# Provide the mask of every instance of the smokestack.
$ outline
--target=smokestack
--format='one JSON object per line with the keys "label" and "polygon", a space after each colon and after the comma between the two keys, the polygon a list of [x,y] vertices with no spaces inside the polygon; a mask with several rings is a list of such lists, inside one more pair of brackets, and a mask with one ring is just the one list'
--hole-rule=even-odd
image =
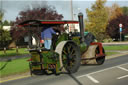
{"label": "smokestack", "polygon": [[84,28],[83,17],[83,13],[80,12],[78,15],[79,22],[80,32],[81,40],[83,44],[84,41],[84,30],[85,32]]}

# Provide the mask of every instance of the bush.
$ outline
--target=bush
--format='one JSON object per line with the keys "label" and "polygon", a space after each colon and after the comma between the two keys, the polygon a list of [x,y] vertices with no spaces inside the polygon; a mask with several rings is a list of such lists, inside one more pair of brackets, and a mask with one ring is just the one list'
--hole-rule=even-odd
{"label": "bush", "polygon": [[109,42],[113,42],[114,41],[110,38],[106,39],[104,39],[103,42],[105,43]]}

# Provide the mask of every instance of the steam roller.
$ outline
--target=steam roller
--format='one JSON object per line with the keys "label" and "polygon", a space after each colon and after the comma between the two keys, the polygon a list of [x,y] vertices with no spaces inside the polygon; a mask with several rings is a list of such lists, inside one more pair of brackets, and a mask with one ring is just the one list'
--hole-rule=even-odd
{"label": "steam roller", "polygon": [[[74,73],[77,72],[81,64],[83,65],[92,64],[100,65],[104,63],[105,59],[105,52],[101,42],[95,42],[96,38],[95,37],[92,33],[88,32],[85,32],[83,20],[83,14],[79,12],[78,17],[79,21],[67,20],[28,20],[23,22],[19,24],[20,27],[29,28],[27,29],[37,28],[38,31],[41,31],[45,26],[56,27],[59,29],[61,29],[61,25],[67,24],[68,29],[69,29],[68,24],[79,24],[79,26],[80,32],[68,32],[68,33],[60,31],[59,35],[55,36],[53,36],[52,42],[51,49],[47,49],[39,42],[40,40],[40,36],[37,34],[36,34],[30,30],[28,30],[28,43],[29,47],[28,51],[30,52],[31,56],[32,57],[28,60],[29,62],[29,66],[31,75],[34,74],[36,75],[41,74],[47,73],[48,74],[52,73],[59,74],[62,72]],[[37,43],[33,44],[33,40]],[[33,39],[34,37],[35,39]]]}

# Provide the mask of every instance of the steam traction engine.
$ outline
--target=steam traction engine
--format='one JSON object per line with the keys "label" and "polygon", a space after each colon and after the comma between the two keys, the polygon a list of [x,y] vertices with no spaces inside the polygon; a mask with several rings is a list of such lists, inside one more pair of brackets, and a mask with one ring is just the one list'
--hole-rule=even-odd
{"label": "steam traction engine", "polygon": [[[66,24],[79,24],[80,28],[80,32],[67,33],[65,32],[60,33],[58,36],[54,36],[52,41],[52,45],[50,50],[45,49],[44,47],[40,47],[40,40],[37,36],[30,32],[28,33],[29,37],[29,42],[28,42],[30,47],[29,51],[31,55],[31,60],[29,61],[30,73],[33,74],[53,73],[58,74],[62,72],[74,73],[75,72],[78,70],[81,64],[103,64],[105,60],[105,52],[103,48],[101,43],[97,42],[94,42],[95,38],[95,37],[93,34],[84,32],[83,15],[82,13],[79,13],[78,18],[79,16],[79,21],[60,20],[30,20],[20,23],[19,26],[21,26],[25,28],[29,28],[36,27],[38,31],[38,27],[42,27],[46,25],[53,26],[58,26]],[[33,37],[35,41],[37,43],[33,45],[32,43]]]}

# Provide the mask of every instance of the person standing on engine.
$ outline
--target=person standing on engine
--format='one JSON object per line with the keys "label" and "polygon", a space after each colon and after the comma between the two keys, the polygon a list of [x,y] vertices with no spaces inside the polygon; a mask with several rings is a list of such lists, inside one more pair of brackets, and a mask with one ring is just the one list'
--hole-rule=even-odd
{"label": "person standing on engine", "polygon": [[52,40],[52,34],[54,34],[58,35],[59,34],[55,32],[52,27],[44,27],[42,32],[41,33],[41,38],[44,42],[44,46],[46,49],[50,49],[51,48]]}

